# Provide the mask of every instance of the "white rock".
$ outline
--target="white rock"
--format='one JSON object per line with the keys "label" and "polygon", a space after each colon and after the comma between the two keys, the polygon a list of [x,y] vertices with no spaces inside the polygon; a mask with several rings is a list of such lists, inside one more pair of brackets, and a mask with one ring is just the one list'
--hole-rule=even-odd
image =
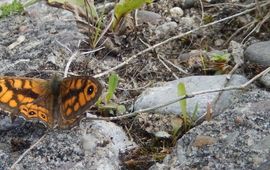
{"label": "white rock", "polygon": [[[195,76],[187,77],[176,80],[169,82],[164,83],[159,87],[150,88],[145,90],[138,98],[135,103],[134,108],[136,110],[144,109],[155,106],[163,104],[174,99],[178,97],[177,87],[180,82],[184,83],[186,88],[187,94],[189,94],[200,91],[204,91],[214,89],[219,89],[223,88],[225,84],[229,86],[230,85],[239,85],[244,83],[247,81],[245,77],[238,75],[234,75],[228,85],[227,82],[226,75],[218,75],[216,76]],[[213,103],[212,107],[215,107],[216,115],[222,111],[232,103],[232,100],[228,100],[234,98],[234,96],[240,94],[235,91],[226,91],[219,96],[218,92],[199,95],[192,98],[187,99],[187,112],[192,114],[196,106],[198,103],[198,109],[197,116],[201,116],[202,114],[206,112],[208,103]],[[156,113],[165,114],[181,114],[181,108],[178,102],[166,106],[155,110]],[[220,100],[216,101],[217,97]]]}
{"label": "white rock", "polygon": [[160,36],[168,34],[175,29],[176,29],[177,25],[177,23],[175,22],[168,22],[166,23],[165,23],[161,25],[156,28],[155,32],[157,36]]}
{"label": "white rock", "polygon": [[184,14],[183,10],[179,7],[174,7],[170,9],[171,16],[174,17],[180,17],[184,15]]}

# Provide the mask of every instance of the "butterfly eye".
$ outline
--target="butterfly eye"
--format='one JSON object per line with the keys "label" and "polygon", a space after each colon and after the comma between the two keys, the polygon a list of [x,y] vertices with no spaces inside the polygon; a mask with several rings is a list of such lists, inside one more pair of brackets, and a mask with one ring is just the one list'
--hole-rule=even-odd
{"label": "butterfly eye", "polygon": [[94,86],[92,85],[90,85],[87,90],[87,94],[90,95],[92,94],[94,90]]}
{"label": "butterfly eye", "polygon": [[34,115],[37,114],[33,111],[30,111],[29,114],[30,115]]}
{"label": "butterfly eye", "polygon": [[41,114],[41,117],[44,119],[46,119],[46,116],[43,114]]}

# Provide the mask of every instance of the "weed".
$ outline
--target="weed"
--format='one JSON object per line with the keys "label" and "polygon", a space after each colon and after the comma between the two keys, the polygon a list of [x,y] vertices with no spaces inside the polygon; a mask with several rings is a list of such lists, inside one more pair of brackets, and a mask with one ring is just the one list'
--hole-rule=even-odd
{"label": "weed", "polygon": [[[110,12],[105,13],[105,5],[101,12],[97,12],[96,6],[91,2],[87,0],[47,0],[48,5],[55,7],[60,8],[71,11],[76,19],[78,27],[82,33],[88,36],[89,41],[89,45],[94,49],[98,44],[102,44],[107,38],[110,38],[108,32],[111,33],[111,32],[118,33],[119,26],[125,17],[130,13],[141,6],[146,3],[151,3],[153,0],[121,0],[115,5],[114,9],[113,18]],[[123,29],[128,29],[127,27]],[[101,39],[103,42],[100,42]]]}
{"label": "weed", "polygon": [[97,103],[96,103],[99,109],[102,113],[108,113],[111,115],[120,114],[118,113],[123,113],[127,110],[126,109],[124,105],[120,105],[112,101],[114,95],[116,91],[116,89],[118,85],[119,78],[117,74],[113,73],[112,73],[109,78],[108,89],[106,93],[105,93],[106,95],[98,100]]}
{"label": "weed", "polygon": [[114,21],[113,19],[112,29],[115,31],[121,19],[132,11],[142,6],[142,5],[146,3],[150,3],[153,1],[151,0],[121,0],[115,5],[114,12]]}
{"label": "weed", "polygon": [[[192,114],[191,116],[187,111],[187,103],[186,99],[184,99],[179,101],[180,106],[182,114],[181,117],[176,118],[172,120],[172,124],[173,130],[172,134],[173,136],[173,143],[176,143],[177,139],[186,132],[194,126],[194,123],[196,119],[196,114],[198,111],[198,105],[197,103]],[[181,96],[186,96],[186,91],[184,83],[179,83],[178,86],[178,95]]]}
{"label": "weed", "polygon": [[209,15],[204,15],[203,20],[204,24],[207,24],[213,22],[214,20],[213,16]]}
{"label": "weed", "polygon": [[211,60],[215,62],[219,62],[226,63],[230,60],[229,56],[230,58],[230,54],[229,53],[226,53],[222,54],[214,54],[211,56]]}
{"label": "weed", "polygon": [[0,18],[3,18],[14,14],[23,12],[24,8],[22,4],[19,1],[15,0],[10,4],[5,4],[1,6],[0,7]]}

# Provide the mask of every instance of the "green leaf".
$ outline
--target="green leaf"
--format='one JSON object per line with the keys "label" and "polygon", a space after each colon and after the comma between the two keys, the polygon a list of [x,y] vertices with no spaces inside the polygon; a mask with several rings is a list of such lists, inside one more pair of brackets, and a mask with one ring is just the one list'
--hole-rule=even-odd
{"label": "green leaf", "polygon": [[101,106],[102,98],[100,96],[99,98],[95,104],[98,108]]}
{"label": "green leaf", "polygon": [[117,105],[116,111],[117,109],[117,114],[122,114],[126,112],[126,107],[123,105]]}
{"label": "green leaf", "polygon": [[108,91],[106,97],[106,101],[108,104],[109,100],[113,97],[113,95],[115,92],[118,85],[118,82],[119,78],[117,74],[114,73],[113,72],[109,78],[109,86]]}
{"label": "green leaf", "polygon": [[[187,104],[186,99],[181,100],[179,101],[182,113],[183,116],[186,116],[187,114]],[[180,96],[184,96],[186,95],[186,91],[184,83],[179,83],[178,86],[178,95]]]}
{"label": "green leaf", "polygon": [[196,119],[196,118],[198,110],[198,103],[196,103],[194,110],[192,114],[192,122],[197,120]]}
{"label": "green leaf", "polygon": [[[182,113],[184,125],[184,129],[187,129],[188,125],[188,122],[189,116],[187,112],[187,103],[186,99],[181,100],[179,101]],[[186,95],[186,91],[184,83],[179,83],[178,86],[178,95],[180,96],[184,96]]]}
{"label": "green leaf", "polygon": [[219,62],[226,62],[230,60],[229,56],[230,58],[230,54],[228,53],[224,54],[213,54],[211,58],[212,61]]}
{"label": "green leaf", "polygon": [[141,6],[146,3],[150,3],[153,1],[151,0],[121,0],[115,5],[114,12],[114,18],[115,16],[112,26],[112,27],[114,31],[116,27],[122,18],[123,17],[132,11],[136,9],[141,7]]}
{"label": "green leaf", "polygon": [[5,17],[11,15],[15,13],[21,13],[24,9],[23,5],[19,2],[20,1],[15,0],[10,4],[4,4],[1,6],[0,7],[0,18]]}

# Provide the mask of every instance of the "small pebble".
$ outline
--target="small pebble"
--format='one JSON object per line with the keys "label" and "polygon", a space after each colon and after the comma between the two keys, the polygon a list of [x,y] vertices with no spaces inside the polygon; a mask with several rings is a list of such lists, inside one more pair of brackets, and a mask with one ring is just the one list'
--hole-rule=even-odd
{"label": "small pebble", "polygon": [[171,16],[177,18],[175,17],[180,17],[184,15],[184,14],[183,10],[179,7],[173,7],[175,8],[171,8],[170,11]]}

